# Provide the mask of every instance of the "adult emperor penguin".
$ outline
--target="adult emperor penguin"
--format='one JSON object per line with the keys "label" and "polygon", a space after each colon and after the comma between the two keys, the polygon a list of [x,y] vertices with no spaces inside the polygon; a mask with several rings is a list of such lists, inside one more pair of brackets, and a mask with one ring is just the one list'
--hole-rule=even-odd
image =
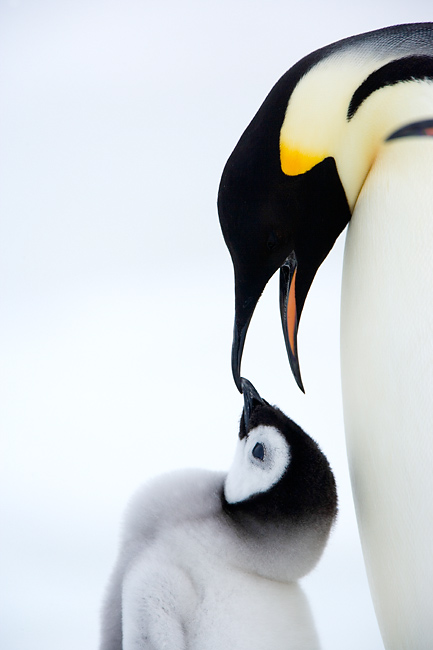
{"label": "adult emperor penguin", "polygon": [[232,357],[233,376],[240,391],[240,364],[246,332],[256,304],[269,278],[280,268],[280,307],[285,339],[292,370],[301,388],[296,339],[298,323],[309,287],[320,264],[349,220],[343,272],[341,338],[343,402],[349,464],[364,558],[377,617],[386,648],[433,648],[433,403],[433,182],[433,44],[433,23],[395,26],[348,38],[310,54],[290,69],[275,85],[236,146],[223,171],[218,200],[221,225],[235,268],[235,321]]}
{"label": "adult emperor penguin", "polygon": [[328,462],[316,443],[283,413],[263,400],[249,382],[244,379],[244,408],[234,461],[228,473],[197,470],[178,472],[161,477],[137,493],[128,509],[119,557],[109,585],[103,613],[101,650],[270,650],[315,650],[320,648],[307,600],[296,581],[314,567],[324,549],[337,509],[336,486]]}

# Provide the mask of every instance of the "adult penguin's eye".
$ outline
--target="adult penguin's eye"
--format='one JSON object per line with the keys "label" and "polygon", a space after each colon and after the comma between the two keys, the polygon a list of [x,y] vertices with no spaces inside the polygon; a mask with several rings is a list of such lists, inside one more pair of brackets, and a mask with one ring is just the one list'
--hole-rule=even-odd
{"label": "adult penguin's eye", "polygon": [[259,460],[263,461],[264,459],[265,451],[264,446],[260,443],[256,443],[252,451],[252,455]]}

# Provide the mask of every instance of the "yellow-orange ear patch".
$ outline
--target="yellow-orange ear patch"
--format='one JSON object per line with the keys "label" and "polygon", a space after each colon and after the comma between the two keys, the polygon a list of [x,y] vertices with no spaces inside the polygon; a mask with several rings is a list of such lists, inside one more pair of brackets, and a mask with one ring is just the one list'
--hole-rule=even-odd
{"label": "yellow-orange ear patch", "polygon": [[327,154],[318,154],[303,152],[292,148],[286,145],[284,142],[280,141],[280,158],[282,171],[287,175],[293,176],[305,173],[311,169],[325,158]]}

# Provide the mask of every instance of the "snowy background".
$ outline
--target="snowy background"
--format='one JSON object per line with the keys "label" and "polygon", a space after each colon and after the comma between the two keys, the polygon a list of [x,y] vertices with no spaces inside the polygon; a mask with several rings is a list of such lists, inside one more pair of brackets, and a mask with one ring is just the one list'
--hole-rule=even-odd
{"label": "snowy background", "polygon": [[[220,233],[216,210],[217,185],[226,159],[272,85],[298,58],[334,40],[391,24],[432,19],[431,0],[368,0],[352,4],[342,0],[264,1],[62,0],[0,0],[0,337],[1,351],[0,528],[1,598],[0,647],[5,650],[91,650],[98,647],[100,602],[116,553],[121,517],[126,501],[140,483],[157,474],[188,465],[227,470],[233,456],[242,401],[231,379],[230,354],[233,314],[232,264]],[[340,517],[321,563],[302,583],[311,603],[324,650],[381,650],[382,646],[367,587],[352,502],[345,453],[339,373],[339,298],[344,235],[318,274],[306,304],[300,328],[299,350],[306,395],[301,394],[290,374],[279,319],[277,281],[272,281],[260,302],[247,339],[242,370],[265,398],[281,407],[319,442],[334,468],[340,496]]]}

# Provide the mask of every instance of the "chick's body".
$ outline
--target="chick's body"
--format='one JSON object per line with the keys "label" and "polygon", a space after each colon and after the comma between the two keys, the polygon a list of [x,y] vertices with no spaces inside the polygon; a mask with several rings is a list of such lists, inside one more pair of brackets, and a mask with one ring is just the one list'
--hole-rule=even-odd
{"label": "chick's body", "polygon": [[[240,438],[238,447],[247,451],[246,461],[235,461],[228,474],[203,470],[184,470],[160,477],[138,491],[128,508],[119,558],[111,579],[104,608],[102,650],[268,650],[317,649],[319,645],[308,603],[296,580],[307,573],[317,562],[324,548],[336,510],[335,484],[327,462],[317,447],[317,452],[324,460],[323,468],[329,469],[324,481],[333,487],[334,503],[327,513],[313,511],[284,515],[279,511],[280,489],[292,465],[296,468],[296,444],[288,468],[279,469],[275,478],[275,459],[270,463],[271,485],[262,493],[244,497],[236,502],[236,480],[230,492],[230,503],[226,498],[226,487],[230,476],[244,473],[250,478],[250,456],[260,472],[268,471],[261,463],[267,461],[250,454],[248,445],[258,445],[254,437],[267,442],[267,454],[272,457],[272,440],[276,438],[286,444],[284,436],[272,427],[255,426]],[[264,505],[268,500],[271,506],[268,513]],[[242,491],[249,482],[244,480]]]}

